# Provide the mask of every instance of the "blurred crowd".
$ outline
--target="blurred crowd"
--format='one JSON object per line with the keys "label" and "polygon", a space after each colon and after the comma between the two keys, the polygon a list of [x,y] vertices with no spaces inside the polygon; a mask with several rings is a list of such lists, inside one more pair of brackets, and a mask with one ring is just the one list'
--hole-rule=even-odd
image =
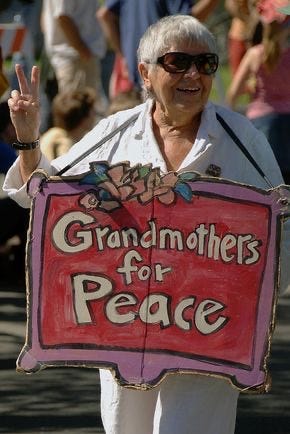
{"label": "blurred crowd", "polygon": [[[21,63],[27,73],[35,62],[41,66],[41,100],[42,110],[40,143],[43,153],[51,160],[65,152],[85,135],[101,118],[142,103],[142,86],[137,69],[136,53],[140,37],[149,25],[165,15],[180,13],[189,13],[206,23],[215,36],[216,23],[221,23],[227,34],[220,44],[220,50],[227,55],[221,67],[229,70],[230,80],[220,88],[220,71],[216,73],[216,85],[219,89],[219,102],[243,112],[268,138],[280,167],[286,184],[290,184],[290,83],[289,79],[290,61],[290,37],[289,2],[282,0],[219,0],[175,1],[162,2],[155,0],[0,0],[0,39],[1,53],[0,98],[0,165],[2,179],[17,156],[11,145],[16,140],[14,128],[11,123],[7,101],[11,90],[17,87],[14,72],[15,63]],[[26,233],[29,223],[28,212],[6,197],[1,188],[0,207],[1,230],[0,235],[0,256],[1,274],[22,279],[24,275],[24,256]]]}

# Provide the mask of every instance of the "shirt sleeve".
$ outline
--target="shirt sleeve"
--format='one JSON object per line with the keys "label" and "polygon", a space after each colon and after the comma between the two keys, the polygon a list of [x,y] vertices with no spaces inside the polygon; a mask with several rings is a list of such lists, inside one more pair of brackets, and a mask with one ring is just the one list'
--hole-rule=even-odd
{"label": "shirt sleeve", "polygon": [[[3,190],[7,193],[9,197],[19,204],[21,206],[25,208],[29,208],[31,204],[31,199],[27,193],[27,184],[23,182],[21,175],[20,176],[19,157],[17,159],[7,172],[3,186]],[[43,156],[42,157],[37,167],[42,169],[49,175],[55,174],[55,171],[48,160]]]}

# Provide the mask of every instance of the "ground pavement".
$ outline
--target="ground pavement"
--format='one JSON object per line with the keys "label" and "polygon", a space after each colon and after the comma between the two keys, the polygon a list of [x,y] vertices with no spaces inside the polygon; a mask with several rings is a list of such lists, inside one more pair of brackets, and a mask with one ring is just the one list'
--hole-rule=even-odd
{"label": "ground pavement", "polygon": [[[24,342],[25,330],[25,296],[23,283],[0,279],[0,433],[51,433],[76,434],[103,433],[100,415],[99,390],[98,372],[94,369],[72,368],[48,368],[36,374],[28,375],[15,372],[15,361]],[[278,307],[278,320],[273,340],[270,367],[272,375],[272,391],[265,395],[242,395],[239,401],[236,434],[290,434],[290,295],[281,298]]]}

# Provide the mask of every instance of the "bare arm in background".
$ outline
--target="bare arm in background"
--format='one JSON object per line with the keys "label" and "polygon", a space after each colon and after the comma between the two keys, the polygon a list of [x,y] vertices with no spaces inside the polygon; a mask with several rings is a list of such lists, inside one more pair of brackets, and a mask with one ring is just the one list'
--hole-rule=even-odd
{"label": "bare arm in background", "polygon": [[194,6],[192,6],[191,13],[192,15],[200,21],[205,21],[213,11],[215,9],[219,2],[219,0],[198,0]]}
{"label": "bare arm in background", "polygon": [[243,20],[248,17],[250,12],[249,9],[248,1],[246,0],[225,0],[225,8],[229,13],[232,17],[237,17]]}
{"label": "bare arm in background", "polygon": [[96,15],[104,32],[105,36],[114,52],[121,54],[120,32],[119,27],[119,17],[112,12],[104,6],[104,7],[99,8]]}
{"label": "bare arm in background", "polygon": [[226,96],[226,102],[230,108],[234,109],[239,96],[245,93],[248,93],[246,84],[252,73],[254,73],[258,68],[260,63],[259,58],[259,54],[256,47],[251,47],[253,48],[248,49],[241,61],[239,66],[235,74],[227,91]]}
{"label": "bare arm in background", "polygon": [[68,43],[78,52],[81,58],[85,60],[89,60],[92,56],[91,51],[86,44],[82,39],[78,28],[76,24],[68,15],[62,15],[57,18],[57,20],[60,26],[67,39]]}
{"label": "bare arm in background", "polygon": [[129,78],[129,72],[128,72],[126,59],[122,53],[120,33],[119,17],[112,12],[104,6],[98,9],[96,16],[102,28],[104,34],[110,46],[116,55],[122,63],[124,77]]}

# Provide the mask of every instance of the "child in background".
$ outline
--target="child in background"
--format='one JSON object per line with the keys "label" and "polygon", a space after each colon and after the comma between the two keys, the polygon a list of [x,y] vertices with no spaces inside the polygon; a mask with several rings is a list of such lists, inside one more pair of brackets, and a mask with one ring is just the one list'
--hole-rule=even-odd
{"label": "child in background", "polygon": [[53,127],[48,130],[41,136],[40,141],[42,151],[50,161],[51,160],[67,152],[71,146],[82,138],[87,132],[91,130],[98,120],[96,112],[96,94],[93,88],[86,87],[81,89],[59,92],[54,98],[52,104],[52,109]]}

